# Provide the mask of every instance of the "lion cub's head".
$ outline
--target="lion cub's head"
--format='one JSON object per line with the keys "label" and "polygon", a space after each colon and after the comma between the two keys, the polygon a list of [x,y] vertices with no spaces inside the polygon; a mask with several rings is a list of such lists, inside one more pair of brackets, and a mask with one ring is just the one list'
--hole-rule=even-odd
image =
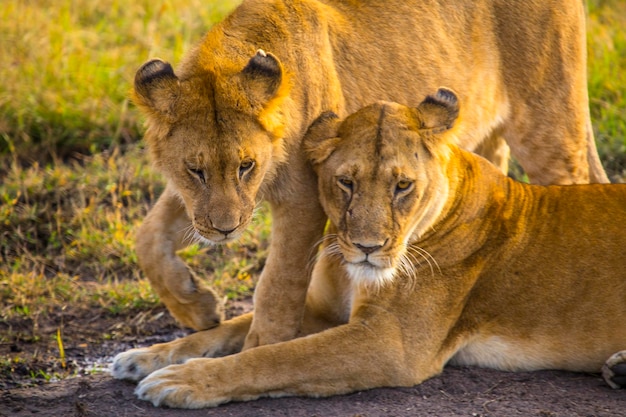
{"label": "lion cub's head", "polygon": [[327,254],[340,254],[352,279],[359,283],[381,285],[393,278],[397,269],[410,265],[412,260],[422,255],[412,252],[409,243],[417,239],[435,223],[448,197],[449,187],[446,171],[449,155],[448,139],[459,111],[457,97],[452,91],[442,88],[433,96],[429,96],[416,108],[409,108],[395,103],[379,102],[364,108],[341,121],[332,113],[323,114],[311,126],[305,140],[305,147],[318,175],[320,198],[325,211],[338,231],[336,241],[326,249]]}
{"label": "lion cub's head", "polygon": [[148,128],[145,136],[154,164],[168,177],[170,185],[184,203],[186,211],[194,227],[196,237],[210,242],[221,243],[235,239],[243,232],[251,219],[256,203],[256,197],[263,183],[275,174],[277,167],[285,158],[283,139],[284,121],[278,109],[287,97],[290,85],[277,58],[260,50],[247,61],[242,56],[238,62],[230,62],[218,53],[201,50],[181,65],[179,73],[175,74],[171,66],[160,60],[149,61],[138,70],[135,77],[133,100],[146,115]]}

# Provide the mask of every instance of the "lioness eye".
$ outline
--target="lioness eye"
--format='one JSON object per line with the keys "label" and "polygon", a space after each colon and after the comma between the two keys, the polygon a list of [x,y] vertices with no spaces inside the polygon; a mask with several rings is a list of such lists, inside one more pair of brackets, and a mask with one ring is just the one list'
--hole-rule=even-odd
{"label": "lioness eye", "polygon": [[200,169],[188,168],[188,172],[189,171],[191,175],[196,177],[203,183],[205,183],[205,178],[204,171]]}
{"label": "lioness eye", "polygon": [[242,161],[239,168],[239,173],[240,177],[241,177],[251,170],[254,167],[255,163],[253,160],[248,159],[243,161]]}
{"label": "lioness eye", "polygon": [[412,182],[407,180],[400,180],[396,185],[396,192],[402,192],[407,190],[411,188]]}
{"label": "lioness eye", "polygon": [[352,180],[348,178],[343,177],[338,179],[338,183],[340,187],[349,191],[351,191],[353,187],[353,182]]}

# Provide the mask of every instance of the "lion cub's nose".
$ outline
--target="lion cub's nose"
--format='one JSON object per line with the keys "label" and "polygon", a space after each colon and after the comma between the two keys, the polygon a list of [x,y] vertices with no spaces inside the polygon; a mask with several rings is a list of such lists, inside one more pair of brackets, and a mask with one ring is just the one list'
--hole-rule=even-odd
{"label": "lion cub's nose", "polygon": [[225,236],[227,236],[235,230],[236,230],[238,226],[236,227],[231,229],[225,230],[215,227],[214,228],[216,231],[224,235]]}
{"label": "lion cub's nose", "polygon": [[368,255],[380,249],[383,245],[363,245],[358,243],[354,243],[355,246],[365,254]]}

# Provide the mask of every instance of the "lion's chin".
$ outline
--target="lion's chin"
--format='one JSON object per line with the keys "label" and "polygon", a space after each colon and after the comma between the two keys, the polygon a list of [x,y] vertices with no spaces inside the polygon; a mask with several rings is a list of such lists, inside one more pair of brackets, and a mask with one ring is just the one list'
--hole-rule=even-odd
{"label": "lion's chin", "polygon": [[199,230],[194,230],[193,240],[201,244],[210,246],[224,244],[232,242],[238,239],[242,233],[240,232],[235,232],[225,236],[222,234],[213,234],[209,237],[205,236]]}
{"label": "lion's chin", "polygon": [[346,263],[346,269],[350,278],[354,284],[361,286],[376,287],[378,288],[383,286],[388,283],[392,282],[395,274],[395,268],[380,268],[368,263],[361,263],[357,264],[351,263]]}

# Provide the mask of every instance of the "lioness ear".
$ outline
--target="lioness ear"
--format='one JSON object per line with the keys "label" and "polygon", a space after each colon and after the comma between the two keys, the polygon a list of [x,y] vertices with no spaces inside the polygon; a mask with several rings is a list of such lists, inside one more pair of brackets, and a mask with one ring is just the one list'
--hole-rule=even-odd
{"label": "lioness ear", "polygon": [[418,117],[420,125],[420,129],[431,130],[435,133],[439,133],[452,128],[459,114],[459,103],[456,95],[452,90],[445,88],[439,88],[434,96],[428,95],[423,102],[418,105],[417,109]]}
{"label": "lioness ear", "polygon": [[328,158],[335,149],[337,144],[341,139],[337,137],[338,133],[338,128],[341,123],[337,115],[333,112],[328,111],[321,114],[309,127],[304,137],[303,144],[304,150],[308,158],[314,165],[318,165]]}
{"label": "lioness ear", "polygon": [[133,101],[138,106],[148,113],[159,113],[162,115],[171,115],[173,106],[179,94],[180,88],[178,79],[174,73],[171,65],[159,59],[154,59],[141,66],[136,73],[134,81]]}

